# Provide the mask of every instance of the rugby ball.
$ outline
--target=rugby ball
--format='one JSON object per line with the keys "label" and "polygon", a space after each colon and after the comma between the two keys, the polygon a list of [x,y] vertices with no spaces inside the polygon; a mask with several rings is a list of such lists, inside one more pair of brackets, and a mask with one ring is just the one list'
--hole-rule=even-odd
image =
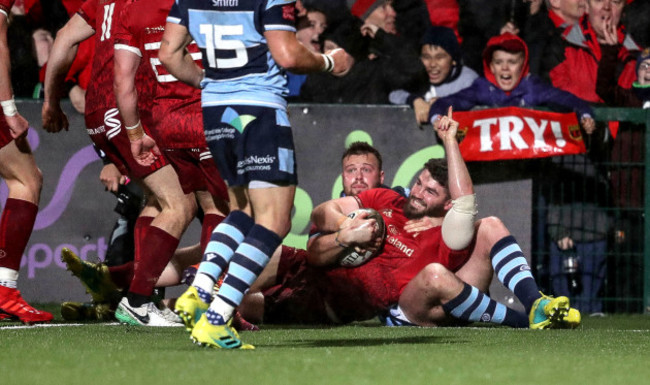
{"label": "rugby ball", "polygon": [[[381,247],[376,251],[374,253],[370,251],[362,252],[357,252],[354,247],[348,247],[342,251],[339,260],[339,264],[344,267],[355,267],[360,266],[381,253],[382,247]],[[353,219],[361,213],[367,212],[370,214],[366,217],[369,219],[374,219],[379,230],[382,240],[384,240],[386,235],[386,229],[384,221],[381,215],[376,210],[368,208],[364,208],[356,210],[348,215],[349,218]]]}

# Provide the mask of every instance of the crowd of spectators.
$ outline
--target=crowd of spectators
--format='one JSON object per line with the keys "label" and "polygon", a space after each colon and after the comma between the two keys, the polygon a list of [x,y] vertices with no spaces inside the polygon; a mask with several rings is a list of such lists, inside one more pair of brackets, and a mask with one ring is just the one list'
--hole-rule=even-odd
{"label": "crowd of spectators", "polygon": [[[315,52],[331,47],[344,47],[350,54],[349,60],[354,63],[349,73],[337,78],[330,74],[299,75],[289,73],[291,100],[305,102],[381,104],[410,104],[423,124],[426,109],[439,97],[446,96],[470,85],[477,75],[484,75],[482,55],[488,40],[494,36],[508,32],[517,35],[527,43],[529,54],[529,72],[550,82],[554,85],[592,103],[614,102],[600,98],[596,91],[596,77],[601,54],[611,63],[613,52],[618,52],[618,62],[610,65],[624,90],[630,90],[635,79],[634,69],[637,56],[650,39],[647,20],[650,10],[648,0],[499,0],[490,2],[466,0],[303,0],[296,23],[300,40]],[[78,8],[83,0],[24,0],[15,2],[9,34],[12,53],[12,66],[22,70],[13,72],[14,93],[20,98],[42,98],[40,89],[50,48],[57,31]],[[68,77],[71,99],[78,110],[83,111],[83,91],[88,80],[84,70],[93,47],[81,47],[77,61]],[[604,41],[603,32],[606,24],[616,30],[617,38],[610,42]]]}
{"label": "crowd of spectators", "polygon": [[[600,144],[607,139],[612,126],[594,125],[589,104],[650,108],[650,32],[648,20],[650,16],[650,0],[303,0],[298,2],[296,24],[298,39],[313,52],[322,52],[339,47],[346,49],[350,70],[344,74],[316,73],[308,75],[288,73],[290,101],[317,103],[393,104],[410,105],[419,124],[427,124],[445,111],[449,105],[468,109],[476,105],[501,106],[506,105],[533,106],[541,104],[564,107],[577,113],[585,133],[592,137],[587,160],[599,157]],[[8,34],[12,65],[12,83],[16,98],[43,98],[41,90],[49,53],[57,32],[85,0],[17,0],[12,8]],[[84,91],[89,81],[89,63],[94,51],[91,38],[78,51],[76,60],[67,76],[67,89],[70,100],[79,112],[84,112]],[[641,160],[643,150],[627,151],[624,146],[642,143],[640,130],[621,130],[619,144],[611,155],[614,160],[635,161]],[[639,206],[642,200],[637,184],[613,183],[612,186],[627,186],[632,192],[613,190],[614,204],[622,207]],[[559,207],[565,204],[547,196],[549,229],[569,227]],[[499,69],[494,51],[495,44],[509,58],[521,58],[523,67],[514,72]],[[553,233],[553,246],[561,250],[580,242],[579,236]],[[613,172],[610,176],[621,180],[640,179],[641,175],[624,175]],[[598,306],[588,311],[601,311]]]}

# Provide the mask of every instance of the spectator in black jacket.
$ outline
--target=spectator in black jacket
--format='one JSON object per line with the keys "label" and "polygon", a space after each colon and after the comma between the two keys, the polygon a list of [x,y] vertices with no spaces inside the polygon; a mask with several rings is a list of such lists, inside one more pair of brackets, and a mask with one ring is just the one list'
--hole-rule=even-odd
{"label": "spectator in black jacket", "polygon": [[[379,104],[389,104],[388,96],[391,90],[402,88],[410,88],[422,74],[422,68],[417,55],[415,51],[401,47],[391,46],[392,40],[382,39],[380,34],[375,35],[374,39],[368,36],[363,36],[361,32],[362,21],[357,18],[351,17],[330,28],[323,35],[325,50],[341,47],[348,53],[347,58],[353,64],[350,70],[339,78],[327,73],[320,73],[310,74],[301,89],[300,100],[305,102],[326,103]],[[369,53],[371,46],[378,47],[382,53],[378,55]]]}

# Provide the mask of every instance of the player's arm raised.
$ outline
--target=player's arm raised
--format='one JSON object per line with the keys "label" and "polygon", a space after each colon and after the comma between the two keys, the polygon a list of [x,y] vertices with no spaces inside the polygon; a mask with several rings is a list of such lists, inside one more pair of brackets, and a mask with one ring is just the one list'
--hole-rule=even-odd
{"label": "player's arm raised", "polygon": [[66,116],[61,109],[60,101],[64,93],[63,87],[65,78],[76,55],[79,44],[86,39],[94,35],[95,31],[81,16],[75,14],[57,34],[57,35],[49,55],[44,84],[44,102],[42,108],[42,120],[43,128],[49,132],[58,132],[64,129],[68,130],[68,121]]}
{"label": "player's arm raised", "polygon": [[445,216],[442,226],[442,238],[451,249],[458,250],[463,249],[470,244],[474,236],[475,228],[474,223],[477,212],[476,205],[476,199],[471,178],[461,154],[456,136],[459,123],[453,119],[451,106],[446,115],[434,122],[434,128],[444,145],[448,167],[448,186],[452,202],[452,206]]}
{"label": "player's arm raised", "polygon": [[204,72],[196,63],[186,48],[192,42],[192,38],[185,26],[168,22],[165,27],[165,31],[161,43],[161,47],[159,51],[159,59],[166,69],[175,77],[179,80],[187,84],[196,88],[200,88],[200,84],[204,77]]}

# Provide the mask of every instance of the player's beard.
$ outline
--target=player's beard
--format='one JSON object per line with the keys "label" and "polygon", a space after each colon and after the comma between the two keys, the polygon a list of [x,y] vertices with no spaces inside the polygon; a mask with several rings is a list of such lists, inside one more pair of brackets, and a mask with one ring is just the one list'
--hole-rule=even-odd
{"label": "player's beard", "polygon": [[[409,219],[419,219],[425,216],[434,217],[443,217],[446,213],[443,205],[438,205],[430,207],[426,207],[426,205],[422,200],[410,196],[404,204],[403,209],[404,215]],[[418,209],[414,208],[410,203],[416,200],[420,205],[425,207],[424,209]]]}

